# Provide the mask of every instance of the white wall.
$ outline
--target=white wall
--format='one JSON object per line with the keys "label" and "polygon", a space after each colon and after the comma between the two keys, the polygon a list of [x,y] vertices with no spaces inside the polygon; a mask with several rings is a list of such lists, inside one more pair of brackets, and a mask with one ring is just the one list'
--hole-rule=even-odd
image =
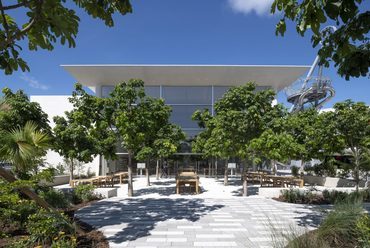
{"label": "white wall", "polygon": [[[59,96],[51,95],[48,96],[44,95],[40,95],[36,96],[30,96],[30,100],[33,102],[38,102],[45,113],[48,114],[48,118],[50,122],[50,126],[53,128],[56,124],[52,121],[54,116],[65,116],[64,112],[72,110],[73,108],[72,104],[71,104],[68,99],[70,96],[63,95],[65,96],[57,95]],[[63,158],[57,153],[51,150],[49,150],[46,156],[46,162],[51,166],[55,167],[59,163],[63,163]],[[92,162],[84,165],[82,171],[81,169],[81,174],[86,174],[89,168],[91,172],[95,172],[97,176],[99,172],[99,157],[96,157]]]}

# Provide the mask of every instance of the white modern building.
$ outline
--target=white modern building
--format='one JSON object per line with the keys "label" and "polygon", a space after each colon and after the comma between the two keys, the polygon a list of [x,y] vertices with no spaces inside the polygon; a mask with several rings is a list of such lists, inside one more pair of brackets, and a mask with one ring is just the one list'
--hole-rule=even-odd
{"label": "white modern building", "polygon": [[[116,84],[134,78],[142,79],[145,83],[145,90],[147,95],[163,98],[172,108],[171,122],[180,125],[189,138],[194,137],[200,130],[196,122],[191,120],[191,116],[195,110],[208,108],[214,114],[214,104],[230,87],[241,85],[252,80],[258,85],[257,90],[271,88],[277,92],[290,85],[306,72],[311,66],[273,65],[62,65],[62,67],[74,77],[76,81],[89,88],[99,97],[108,97]],[[38,102],[48,115],[53,126],[52,118],[57,115],[61,115],[66,111],[71,110],[72,106],[68,101],[68,96],[31,96],[31,100]],[[98,157],[86,167],[98,174],[104,174],[109,171],[113,171],[123,169],[127,163],[125,152],[119,152],[119,161],[106,161]],[[49,152],[46,160],[54,166],[63,160],[55,152]],[[182,153],[186,158],[186,164],[197,160],[193,158],[189,159],[191,152],[189,147],[184,147]]]}

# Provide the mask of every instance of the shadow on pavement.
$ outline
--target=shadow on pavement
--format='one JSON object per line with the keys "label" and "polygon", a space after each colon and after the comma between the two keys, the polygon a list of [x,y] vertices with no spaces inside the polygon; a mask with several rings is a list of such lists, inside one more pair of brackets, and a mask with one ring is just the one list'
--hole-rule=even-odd
{"label": "shadow on pavement", "polygon": [[[154,229],[157,223],[169,220],[187,220],[192,222],[196,222],[203,216],[211,212],[224,207],[224,205],[217,204],[211,205],[205,205],[203,199],[170,199],[166,198],[162,199],[146,198],[147,199],[135,198],[130,199],[125,199],[114,201],[101,201],[82,209],[77,212],[77,217],[86,222],[96,227],[105,229],[105,234],[110,242],[118,244],[127,241],[132,241],[150,235],[150,231]],[[109,233],[114,234],[109,237]]]}

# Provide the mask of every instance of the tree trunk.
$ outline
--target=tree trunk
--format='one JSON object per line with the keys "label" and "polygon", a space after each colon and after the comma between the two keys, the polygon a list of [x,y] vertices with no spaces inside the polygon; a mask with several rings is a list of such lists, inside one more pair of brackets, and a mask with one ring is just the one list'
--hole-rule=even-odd
{"label": "tree trunk", "polygon": [[242,179],[243,177],[243,196],[247,196],[247,190],[248,190],[247,186],[247,182],[246,177],[245,179],[243,175]]}
{"label": "tree trunk", "polygon": [[159,180],[159,161],[157,158],[156,165],[156,180]]}
{"label": "tree trunk", "polygon": [[215,166],[215,178],[217,181],[218,177],[218,172],[217,174],[218,168],[218,161],[216,157]]}
{"label": "tree trunk", "polygon": [[272,163],[274,175],[277,175],[277,164],[275,160],[272,160]]}
{"label": "tree trunk", "polygon": [[[38,205],[49,211],[57,211],[49,205],[45,200],[40,197],[33,191],[30,188],[24,187],[21,188],[19,188],[20,192],[27,196],[32,200],[34,200],[37,204]],[[0,167],[0,176],[10,183],[11,183],[17,180],[11,173],[4,169],[5,168]]]}
{"label": "tree trunk", "polygon": [[358,192],[359,188],[359,181],[360,183],[359,176],[359,166],[360,164],[358,152],[356,150],[355,157],[355,162],[354,175],[356,186],[356,192]]}
{"label": "tree trunk", "polygon": [[228,168],[227,167],[228,161],[227,159],[225,163],[224,178],[224,185],[228,185]]}
{"label": "tree trunk", "polygon": [[72,186],[72,181],[74,178],[73,174],[74,172],[74,168],[73,159],[69,160],[71,161],[70,164],[70,186]]}
{"label": "tree trunk", "polygon": [[146,179],[147,183],[147,186],[150,186],[150,179],[149,170],[149,166],[150,160],[147,160],[146,168],[145,169],[146,177],[147,181]]}
{"label": "tree trunk", "polygon": [[128,197],[132,197],[133,195],[133,188],[132,171],[132,153],[129,149],[128,154]]}
{"label": "tree trunk", "polygon": [[208,176],[210,179],[211,175],[211,170],[212,160],[208,159],[208,166],[209,164],[208,169]]}

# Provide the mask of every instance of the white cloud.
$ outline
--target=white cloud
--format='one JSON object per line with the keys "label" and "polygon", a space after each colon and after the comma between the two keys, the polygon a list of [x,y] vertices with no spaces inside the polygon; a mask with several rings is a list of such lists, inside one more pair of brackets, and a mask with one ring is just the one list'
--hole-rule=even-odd
{"label": "white cloud", "polygon": [[46,90],[50,87],[48,86],[43,84],[38,81],[38,80],[31,76],[25,75],[27,74],[21,73],[23,74],[19,78],[26,82],[27,82],[29,86],[36,89]]}
{"label": "white cloud", "polygon": [[239,13],[248,14],[252,12],[254,12],[258,15],[262,16],[263,15],[269,15],[271,6],[274,0],[228,0],[228,2],[231,7],[234,11]]}

